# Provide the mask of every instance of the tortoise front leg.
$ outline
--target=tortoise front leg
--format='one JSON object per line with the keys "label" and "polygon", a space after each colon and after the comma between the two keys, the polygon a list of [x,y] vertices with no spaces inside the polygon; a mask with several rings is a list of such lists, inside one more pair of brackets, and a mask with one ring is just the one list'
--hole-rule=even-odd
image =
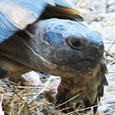
{"label": "tortoise front leg", "polygon": [[7,73],[5,70],[0,67],[0,78],[3,78]]}

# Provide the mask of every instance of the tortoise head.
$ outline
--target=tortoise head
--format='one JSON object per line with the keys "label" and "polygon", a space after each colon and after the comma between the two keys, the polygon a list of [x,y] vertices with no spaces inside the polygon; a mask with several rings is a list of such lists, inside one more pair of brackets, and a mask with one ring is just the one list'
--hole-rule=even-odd
{"label": "tortoise head", "polygon": [[[84,25],[82,23],[68,20],[57,19],[53,18],[55,19],[49,19],[36,22],[32,27],[32,30],[31,27],[27,30],[33,32],[35,40],[34,42],[36,42],[33,44],[36,44],[40,47],[34,47],[35,52],[39,52],[40,55],[45,59],[52,64],[56,65],[59,70],[61,69],[62,70],[66,72],[68,71],[71,73],[70,71],[76,71],[77,73],[82,72],[88,73],[91,70],[95,68],[102,58],[104,49],[103,44],[103,43],[100,36],[97,32],[90,29]],[[59,65],[59,69],[58,67]]]}

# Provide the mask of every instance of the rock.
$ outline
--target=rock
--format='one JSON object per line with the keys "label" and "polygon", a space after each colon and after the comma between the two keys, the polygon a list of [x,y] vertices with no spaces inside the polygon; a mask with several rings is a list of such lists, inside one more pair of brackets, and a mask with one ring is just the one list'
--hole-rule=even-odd
{"label": "rock", "polygon": [[42,83],[40,79],[40,75],[37,73],[33,71],[26,73],[22,75],[22,79],[24,79],[22,81],[24,85],[31,86],[38,86],[42,85]]}
{"label": "rock", "polygon": [[115,0],[108,0],[108,7],[107,12],[115,12]]}

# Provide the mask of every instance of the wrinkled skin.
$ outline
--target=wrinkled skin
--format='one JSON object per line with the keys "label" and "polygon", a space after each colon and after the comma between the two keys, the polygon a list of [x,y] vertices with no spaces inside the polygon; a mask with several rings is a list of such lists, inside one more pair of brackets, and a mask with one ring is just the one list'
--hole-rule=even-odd
{"label": "wrinkled skin", "polygon": [[[17,76],[28,71],[33,70],[48,74],[56,75],[61,76],[62,82],[59,88],[59,91],[57,97],[57,104],[61,103],[65,101],[75,95],[81,93],[80,97],[75,99],[68,104],[72,105],[73,102],[77,104],[82,100],[85,106],[85,107],[97,104],[98,99],[103,95],[103,85],[107,83],[104,75],[106,70],[103,58],[104,46],[99,34],[96,32],[88,28],[81,23],[68,20],[54,19],[50,19],[42,21],[39,21],[34,24],[30,26],[24,31],[19,32],[15,35],[1,44],[0,47],[0,60],[3,60],[0,63],[0,67],[7,72],[6,76],[16,76],[17,72]],[[4,67],[7,59],[7,66],[8,64],[11,66]]]}

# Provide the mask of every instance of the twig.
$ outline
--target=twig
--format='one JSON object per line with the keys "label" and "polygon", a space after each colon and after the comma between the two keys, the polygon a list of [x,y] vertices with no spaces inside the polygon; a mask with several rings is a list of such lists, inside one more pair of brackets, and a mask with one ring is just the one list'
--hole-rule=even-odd
{"label": "twig", "polygon": [[[79,109],[79,111],[77,108],[77,112],[81,112],[87,110],[87,109],[91,109],[91,108],[99,106],[100,105],[93,105],[95,106],[91,106],[83,109]],[[106,104],[106,106],[115,106],[115,104]],[[66,114],[69,115],[75,112],[76,111],[72,111],[72,112]]]}
{"label": "twig", "polygon": [[106,55],[107,56],[111,56],[109,57],[115,58],[115,55],[112,54],[107,51],[105,51]]}
{"label": "twig", "polygon": [[109,48],[108,49],[108,53],[110,50],[113,46],[115,43],[115,39]]}
{"label": "twig", "polygon": [[111,111],[103,114],[106,115],[110,115],[110,113],[114,113],[115,111],[115,110]]}
{"label": "twig", "polygon": [[29,109],[30,107],[30,106],[27,101],[26,101],[18,94],[19,92],[18,93],[15,87],[14,86],[14,91],[16,95],[21,99],[19,100],[22,100]]}
{"label": "twig", "polygon": [[81,95],[81,99],[82,98],[81,94],[82,95],[86,92],[81,92],[83,93],[80,93],[76,95],[70,99],[61,104],[57,106],[55,106],[55,109],[71,101],[75,99],[80,97]]}

